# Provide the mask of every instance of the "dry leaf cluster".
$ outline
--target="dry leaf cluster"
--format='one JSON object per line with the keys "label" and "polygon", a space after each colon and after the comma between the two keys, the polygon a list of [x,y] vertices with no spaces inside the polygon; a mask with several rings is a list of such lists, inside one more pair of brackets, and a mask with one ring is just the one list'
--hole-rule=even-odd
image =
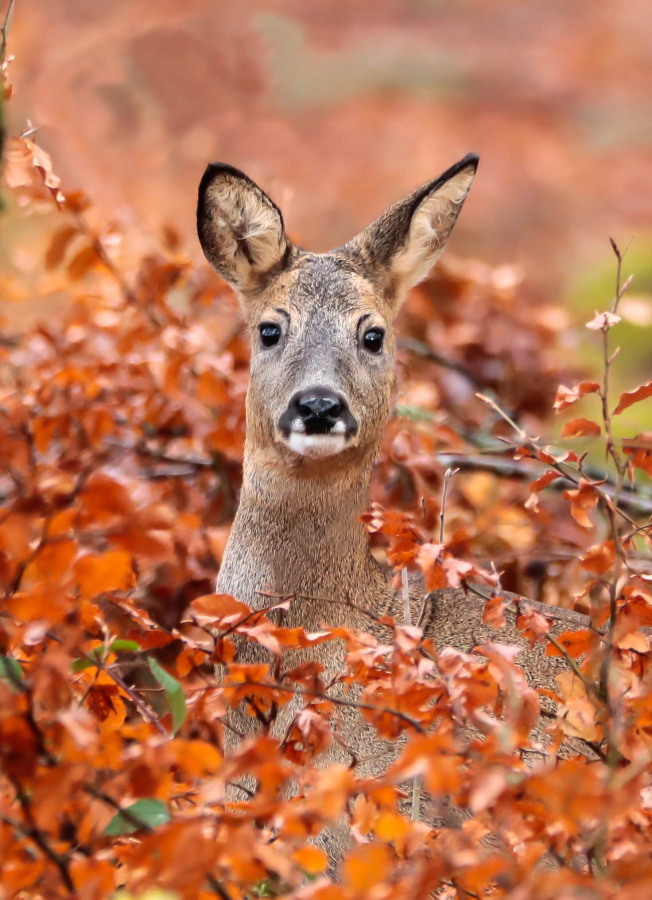
{"label": "dry leaf cluster", "polygon": [[[269,610],[254,612],[232,597],[211,592],[239,488],[248,353],[232,297],[211,273],[191,267],[168,228],[159,255],[141,259],[134,279],[124,275],[113,232],[97,233],[88,225],[84,196],[63,193],[46,154],[27,138],[14,138],[8,148],[4,181],[36,216],[45,199],[61,206],[60,222],[50,237],[43,268],[75,299],[65,317],[17,334],[8,329],[0,347],[0,827],[1,898],[104,900],[115,895],[201,900],[277,896],[307,900],[423,898],[533,900],[639,899],[652,892],[652,662],[648,632],[652,619],[650,435],[614,440],[612,418],[652,394],[648,383],[613,401],[608,392],[609,351],[603,381],[580,381],[554,360],[563,321],[544,310],[523,309],[514,271],[451,261],[414,294],[403,316],[397,404],[377,467],[372,507],[365,519],[376,552],[397,569],[421,570],[429,589],[486,583],[485,622],[501,627],[510,590],[589,613],[588,627],[553,638],[548,617],[518,603],[521,634],[567,660],[545,744],[531,737],[543,694],[529,687],[512,647],[495,641],[463,655],[413,627],[387,619],[388,643],[331,624],[315,634],[276,625],[268,613],[293,598],[269,597]],[[353,766],[319,767],[317,757],[338,735],[338,711],[348,702],[389,741],[405,740],[399,758],[380,779],[361,779]],[[288,650],[341,640],[348,654],[339,684],[361,686],[359,701],[325,683],[319,664],[287,665]],[[469,815],[460,829],[435,828],[405,814],[406,784],[422,783],[436,812],[453,804]],[[353,838],[338,884],[327,877],[328,859],[313,838],[344,816]],[[223,755],[224,712],[241,702],[260,723],[259,734]],[[563,446],[539,438],[553,403],[558,411],[580,402],[583,415],[562,425]],[[298,694],[303,703],[282,743],[268,734],[276,710]],[[240,664],[237,646],[255,640],[273,653],[272,666]],[[227,785],[247,773],[258,787],[238,803],[225,801]],[[591,322],[609,349],[610,330],[617,325],[620,288],[612,310]],[[573,753],[559,752],[566,737],[575,738]]]}

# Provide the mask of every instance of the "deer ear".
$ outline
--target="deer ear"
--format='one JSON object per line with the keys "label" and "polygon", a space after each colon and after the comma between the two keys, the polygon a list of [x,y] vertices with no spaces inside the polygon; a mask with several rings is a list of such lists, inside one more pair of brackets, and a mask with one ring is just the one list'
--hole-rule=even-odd
{"label": "deer ear", "polygon": [[439,257],[450,235],[475,174],[479,159],[476,154],[469,154],[435,180],[417,189],[409,196],[390,207],[376,220],[342,249],[363,265],[364,273],[379,285],[396,310],[407,290],[424,279]]}
{"label": "deer ear", "polygon": [[250,179],[240,171],[226,164],[216,163],[208,166],[199,186],[197,217],[198,236],[205,256],[218,273],[238,291],[247,294],[262,288],[268,279],[284,266],[292,246],[286,236],[281,212],[271,199]]}

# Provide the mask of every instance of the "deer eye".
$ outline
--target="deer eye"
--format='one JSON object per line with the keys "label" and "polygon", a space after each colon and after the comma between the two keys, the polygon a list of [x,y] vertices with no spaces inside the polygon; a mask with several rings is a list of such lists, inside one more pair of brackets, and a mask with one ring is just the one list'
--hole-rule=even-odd
{"label": "deer eye", "polygon": [[383,329],[379,327],[373,327],[366,331],[363,337],[363,345],[366,350],[377,355],[382,350],[385,333]]}
{"label": "deer eye", "polygon": [[281,329],[277,324],[268,322],[259,324],[259,330],[261,341],[264,347],[271,347],[277,344],[281,336]]}

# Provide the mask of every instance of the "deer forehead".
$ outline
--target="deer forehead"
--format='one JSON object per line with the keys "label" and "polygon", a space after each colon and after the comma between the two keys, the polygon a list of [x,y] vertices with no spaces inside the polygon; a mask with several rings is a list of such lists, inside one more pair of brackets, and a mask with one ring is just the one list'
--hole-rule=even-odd
{"label": "deer forehead", "polygon": [[318,324],[326,329],[356,324],[362,316],[368,316],[370,321],[386,325],[390,322],[389,312],[374,285],[354,269],[349,259],[335,252],[320,254],[301,252],[291,266],[269,285],[260,295],[249,324],[256,325],[272,312],[282,310],[292,322]]}

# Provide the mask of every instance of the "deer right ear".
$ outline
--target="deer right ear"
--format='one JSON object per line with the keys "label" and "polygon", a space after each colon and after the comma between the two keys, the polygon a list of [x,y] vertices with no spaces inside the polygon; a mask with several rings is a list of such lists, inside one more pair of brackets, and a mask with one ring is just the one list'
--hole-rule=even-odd
{"label": "deer right ear", "polygon": [[286,236],[281,212],[269,197],[250,179],[240,171],[226,164],[216,163],[208,166],[199,186],[197,217],[198,236],[205,256],[218,273],[238,291],[247,294],[262,288],[267,280],[286,263],[292,246]]}

